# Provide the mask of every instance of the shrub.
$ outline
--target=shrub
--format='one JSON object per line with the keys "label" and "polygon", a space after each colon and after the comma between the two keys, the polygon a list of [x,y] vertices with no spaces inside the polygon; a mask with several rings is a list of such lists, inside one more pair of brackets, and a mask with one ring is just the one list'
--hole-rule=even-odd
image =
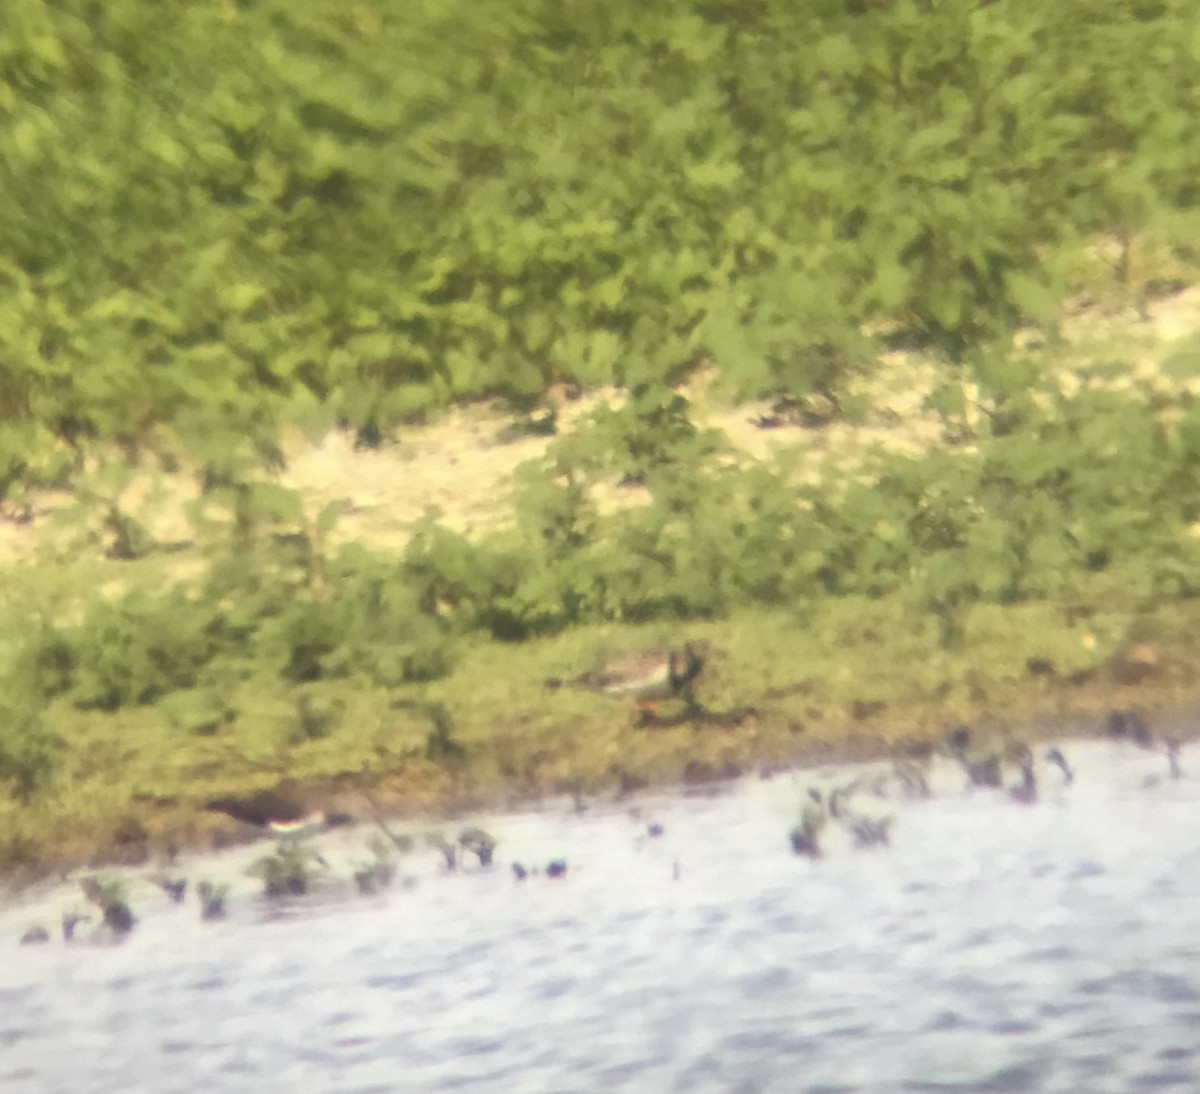
{"label": "shrub", "polygon": [[267,0],[251,5],[186,5],[150,12],[141,1],[13,0],[0,59],[0,153],[9,169],[0,232],[0,491],[60,472],[95,438],[145,445],[166,422],[215,482],[240,459],[277,463],[279,424],[321,406],[369,440],[455,400],[495,393],[527,402],[559,379],[662,390],[702,360],[715,362],[738,393],[834,391],[873,356],[860,331],[869,319],[918,333],[963,360],[1025,321],[1051,323],[1063,289],[1063,256],[1100,234],[1120,241],[1117,280],[1130,282],[1130,252],[1142,236],[1196,249],[1200,148],[1190,139],[1197,86],[1190,3],[1065,0],[1032,12],[969,0],[880,4],[663,3],[650,15],[632,2],[509,0],[484,14],[462,0],[340,5],[324,0]]}
{"label": "shrub", "polygon": [[100,598],[93,604],[82,624],[70,634],[71,660],[71,697],[78,707],[109,710],[152,701],[176,689],[195,686],[202,671],[217,651],[213,607],[195,603],[178,591],[162,597],[136,591],[113,603]]}
{"label": "shrub", "polygon": [[61,739],[44,718],[39,697],[27,687],[22,687],[19,681],[10,678],[5,684],[0,702],[0,784],[8,783],[19,800],[26,801],[51,781],[58,770],[62,745]]}

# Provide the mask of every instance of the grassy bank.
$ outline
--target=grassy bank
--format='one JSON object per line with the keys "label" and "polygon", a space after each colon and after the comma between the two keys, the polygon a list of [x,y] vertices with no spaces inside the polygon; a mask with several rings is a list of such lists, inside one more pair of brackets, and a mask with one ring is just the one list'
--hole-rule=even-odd
{"label": "grassy bank", "polygon": [[[394,804],[466,802],[690,778],[827,750],[869,750],[961,720],[1010,722],[1114,705],[1185,708],[1194,702],[1188,634],[1200,592],[1200,311],[1195,298],[1199,151],[1187,139],[1197,95],[1193,10],[1182,1],[1067,0],[1037,13],[968,0],[790,4],[669,3],[648,17],[639,5],[508,0],[481,15],[477,5],[279,0],[149,10],[141,1],[13,0],[0,47],[0,157],[8,192],[0,231],[0,867],[145,854],[166,842],[208,838],[204,799],[292,777],[333,799],[368,784]],[[751,709],[738,725],[639,730],[608,700],[542,687],[613,651],[691,638],[712,642],[701,697],[712,710]]]}
{"label": "grassy bank", "polygon": [[803,610],[737,612],[727,620],[669,631],[711,640],[713,653],[698,694],[710,709],[754,708],[737,726],[689,725],[663,729],[638,728],[627,705],[593,694],[546,690],[545,678],[588,667],[598,652],[641,648],[668,637],[663,628],[589,628],[519,646],[483,641],[469,643],[451,675],[411,693],[340,680],[294,688],[271,676],[251,675],[230,687],[223,700],[237,716],[218,726],[174,723],[161,704],[110,713],[80,712],[60,702],[47,715],[62,735],[65,750],[55,782],[26,803],[0,802],[4,870],[22,874],[72,862],[139,861],[170,846],[209,845],[232,834],[229,823],[201,811],[206,798],[298,781],[324,804],[363,812],[362,787],[399,812],[513,804],[547,795],[617,793],[641,787],[696,782],[779,764],[885,755],[896,744],[935,739],[962,722],[1000,733],[1094,731],[1112,708],[1176,713],[1200,708],[1200,666],[1191,637],[1200,621],[1197,604],[1166,606],[1139,621],[1140,642],[1127,664],[1129,614],[1118,606],[1073,618],[1060,605],[1028,604],[973,612],[961,653],[947,655],[934,627],[897,602],[850,598]]}
{"label": "grassy bank", "polygon": [[[1110,709],[1183,712],[1200,706],[1195,648],[1199,505],[1193,340],[1147,339],[1127,324],[1102,340],[1013,352],[1004,365],[1026,385],[987,392],[960,383],[957,402],[934,383],[923,396],[939,437],[879,448],[880,425],[864,420],[852,459],[828,442],[836,423],[763,427],[772,446],[752,456],[678,390],[654,388],[580,412],[559,435],[531,442],[510,481],[478,483],[492,514],[469,535],[428,516],[396,526],[385,503],[369,522],[340,527],[374,487],[355,470],[387,452],[343,453],[335,499],[260,472],[204,487],[196,472],[101,466],[71,502],[34,520],[7,566],[0,611],[4,711],[0,860],[18,873],[58,862],[130,859],[231,833],[201,808],[206,799],[296,780],[329,804],[361,811],[363,788],[398,809],[438,809],[683,782],[811,758],[876,754],[968,722],[999,732],[1095,728]],[[544,684],[586,670],[606,655],[675,643],[705,638],[712,648],[698,696],[711,712],[743,711],[737,723],[640,728],[622,702]],[[460,431],[453,450],[403,453],[389,474],[423,477],[496,448]],[[150,518],[171,510],[169,537]]]}

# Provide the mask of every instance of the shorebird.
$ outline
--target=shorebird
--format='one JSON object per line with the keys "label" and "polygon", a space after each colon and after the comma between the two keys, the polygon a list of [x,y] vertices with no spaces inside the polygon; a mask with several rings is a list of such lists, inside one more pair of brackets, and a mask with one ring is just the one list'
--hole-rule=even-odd
{"label": "shorebird", "polygon": [[254,827],[279,839],[300,840],[332,828],[353,824],[355,819],[348,813],[311,810],[296,791],[287,785],[236,796],[232,795],[210,799],[205,805],[205,811],[220,813],[249,826]]}
{"label": "shorebird", "polygon": [[680,649],[658,650],[614,660],[570,680],[553,679],[546,682],[551,687],[566,686],[594,691],[615,697],[633,699],[640,709],[652,713],[660,702],[681,698],[694,707],[693,686],[704,667],[707,650],[705,643],[688,642]]}

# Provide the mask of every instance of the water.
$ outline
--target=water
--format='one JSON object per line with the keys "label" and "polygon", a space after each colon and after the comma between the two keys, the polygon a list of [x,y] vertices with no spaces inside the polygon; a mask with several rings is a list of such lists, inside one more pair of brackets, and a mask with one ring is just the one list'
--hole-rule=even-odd
{"label": "water", "polygon": [[[717,797],[644,798],[640,820],[616,805],[577,817],[565,809],[482,819],[501,841],[494,870],[444,875],[436,852],[416,852],[402,867],[415,886],[364,899],[331,885],[327,897],[272,907],[253,894],[244,852],[188,863],[189,873],[240,879],[225,923],[201,924],[194,901],[177,908],[148,886],[136,890],[140,926],[123,944],[19,947],[16,940],[32,920],[54,925],[76,888],[36,893],[0,913],[0,1091],[212,1092],[583,1091],[864,1092],[1197,1091],[1200,1082],[1200,779],[1143,784],[1144,772],[1160,773],[1161,758],[1096,743],[1071,749],[1079,777],[1068,789],[1046,772],[1041,804],[1022,807],[998,791],[966,793],[950,778],[931,802],[898,803],[892,850],[865,851],[831,841],[825,860],[792,857],[785,839],[801,793],[800,776],[739,782]],[[570,861],[568,877],[514,882],[506,863],[542,864],[559,855]],[[361,831],[324,846],[344,878],[366,837]],[[664,824],[662,838],[646,838],[648,820]]]}

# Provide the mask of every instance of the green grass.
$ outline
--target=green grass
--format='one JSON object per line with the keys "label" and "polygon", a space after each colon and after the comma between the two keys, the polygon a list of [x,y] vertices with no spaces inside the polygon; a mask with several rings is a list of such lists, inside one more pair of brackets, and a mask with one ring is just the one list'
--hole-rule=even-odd
{"label": "green grass", "polygon": [[[155,546],[131,561],[100,557],[93,528],[109,502],[84,488],[81,507],[63,512],[0,581],[0,787],[0,868],[33,869],[50,863],[135,858],[170,843],[207,842],[223,822],[202,812],[204,800],[294,779],[352,809],[366,787],[395,808],[468,806],[564,792],[597,792],[811,758],[880,754],[899,741],[934,736],[963,721],[1016,733],[1031,725],[1096,724],[1110,706],[1187,707],[1199,701],[1191,639],[1200,620],[1196,572],[1200,494],[1192,470],[1200,442],[1200,417],[1186,391],[1088,391],[1063,399],[1053,376],[1077,360],[1069,347],[1039,349],[1032,387],[1021,356],[987,363],[985,401],[1001,414],[980,414],[970,446],[947,443],[916,457],[860,454],[853,473],[802,485],[761,465],[726,466],[724,441],[692,428],[687,400],[657,388],[555,442],[512,495],[513,524],[470,540],[430,525],[406,550],[327,545],[335,514],[260,478],[233,481],[207,497],[210,519],[195,519],[186,548]],[[739,725],[638,729],[627,704],[544,683],[588,669],[602,656],[705,639],[712,648],[698,696],[710,710],[754,709]],[[1158,666],[1140,686],[1124,684],[1104,666],[1131,642],[1151,646]],[[595,505],[594,487],[619,474],[637,474],[646,504],[607,513]]]}
{"label": "green grass", "polygon": [[[1059,718],[1073,708],[1099,716],[1106,704],[1191,702],[1188,686],[1122,690],[1095,673],[1130,636],[1130,606],[1119,603],[1078,620],[1054,604],[982,605],[969,612],[961,651],[943,650],[934,622],[916,614],[899,598],[843,597],[789,609],[736,611],[727,620],[676,625],[580,627],[558,636],[512,644],[477,638],[464,642],[455,669],[441,681],[404,688],[366,687],[359,678],[296,686],[268,673],[249,674],[224,695],[237,718],[201,733],[172,722],[169,702],[105,712],[79,710],[60,699],[45,714],[64,742],[61,770],[49,788],[26,804],[0,801],[0,860],[11,869],[37,864],[133,857],[169,842],[206,841],[218,823],[200,811],[209,796],[271,786],[287,777],[334,795],[366,786],[394,807],[505,802],[552,793],[607,791],[639,782],[678,783],[689,765],[740,769],[817,757],[880,754],[898,742],[937,735],[962,720],[1015,730],[1025,718]],[[591,693],[544,687],[548,678],[585,670],[600,656],[658,646],[685,638],[708,639],[713,649],[697,695],[711,709],[752,706],[757,712],[736,728],[692,726],[656,730],[637,728],[628,704]],[[1182,653],[1200,614],[1200,604],[1172,603],[1139,619],[1136,637]],[[447,712],[450,747],[435,748],[432,704]],[[1054,683],[1029,673],[1034,659],[1054,664]],[[297,709],[301,695],[318,714],[306,733]],[[1062,681],[1091,672],[1084,687]]]}

